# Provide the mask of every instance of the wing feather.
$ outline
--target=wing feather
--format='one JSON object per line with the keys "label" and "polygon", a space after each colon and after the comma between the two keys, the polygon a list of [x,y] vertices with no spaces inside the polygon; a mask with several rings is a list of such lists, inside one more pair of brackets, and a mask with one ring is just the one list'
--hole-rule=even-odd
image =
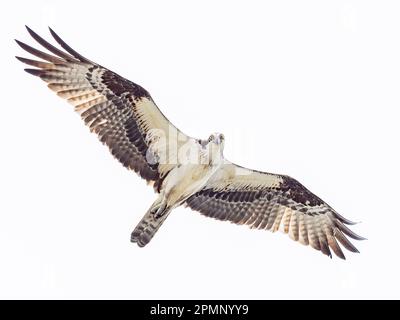
{"label": "wing feather", "polygon": [[[167,172],[178,163],[167,162],[167,151],[177,152],[178,148],[190,138],[174,127],[160,111],[146,90],[140,86],[97,64],[84,57],[69,46],[50,28],[50,33],[56,41],[65,51],[58,48],[48,42],[28,27],[27,29],[29,33],[37,43],[53,54],[47,53],[34,48],[16,39],[17,44],[27,52],[45,61],[39,61],[25,58],[17,57],[19,61],[36,68],[27,68],[25,71],[46,81],[49,88],[73,105],[91,131],[96,133],[101,141],[109,147],[111,153],[126,167],[133,170],[149,182],[154,182],[155,190],[159,191],[160,183]],[[173,139],[172,134],[180,139]],[[163,138],[163,145],[158,141]],[[163,158],[164,162],[156,161]]]}
{"label": "wing feather", "polygon": [[[365,239],[357,235],[344,225],[354,223],[337,213],[327,204],[295,180],[287,176],[277,175],[246,169],[231,163],[227,161],[217,172],[202,190],[191,196],[186,202],[189,207],[207,216],[222,220],[229,220],[235,223],[248,225],[252,228],[264,229],[274,231],[281,229],[292,239],[320,251],[327,256],[332,257],[331,249],[339,258],[346,259],[338,243],[351,252],[358,252],[354,245],[347,239],[346,235],[357,240]],[[233,213],[227,216],[227,212]]]}

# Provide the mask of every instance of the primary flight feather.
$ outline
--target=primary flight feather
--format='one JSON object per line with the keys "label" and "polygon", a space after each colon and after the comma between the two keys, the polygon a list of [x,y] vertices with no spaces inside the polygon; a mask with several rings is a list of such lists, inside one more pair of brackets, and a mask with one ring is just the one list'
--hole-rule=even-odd
{"label": "primary flight feather", "polygon": [[225,139],[222,134],[212,134],[207,140],[195,139],[185,134],[172,125],[157,107],[150,95],[144,88],[89,60],[71,48],[50,28],[50,33],[63,50],[54,46],[27,27],[29,34],[51,54],[43,52],[16,40],[23,49],[42,60],[17,57],[22,62],[33,67],[25,69],[28,73],[39,77],[47,83],[49,88],[73,105],[91,131],[97,134],[101,142],[107,145],[113,155],[126,167],[133,170],[153,185],[158,197],[131,234],[131,241],[142,247],[149,242],[172,210],[182,204],[207,216],[274,232],[278,230],[288,233],[291,238],[331,256],[331,249],[339,258],[345,258],[339,243],[348,250],[354,252],[359,252],[347,237],[359,240],[365,239],[352,232],[346,225],[355,224],[339,214],[327,204],[291,177],[252,170],[233,164],[224,158],[223,153]]}

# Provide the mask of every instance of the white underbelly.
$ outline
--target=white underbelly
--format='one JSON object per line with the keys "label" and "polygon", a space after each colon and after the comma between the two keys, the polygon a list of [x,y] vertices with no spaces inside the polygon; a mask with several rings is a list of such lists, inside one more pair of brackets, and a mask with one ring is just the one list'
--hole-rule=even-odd
{"label": "white underbelly", "polygon": [[214,174],[217,168],[214,166],[208,166],[188,164],[173,169],[166,178],[163,184],[162,192],[169,206],[178,206],[189,197],[203,188],[212,175]]}

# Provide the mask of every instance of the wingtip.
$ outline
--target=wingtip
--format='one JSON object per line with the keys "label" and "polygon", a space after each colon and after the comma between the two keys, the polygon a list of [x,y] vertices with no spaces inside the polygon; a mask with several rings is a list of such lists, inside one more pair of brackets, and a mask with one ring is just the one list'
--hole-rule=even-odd
{"label": "wingtip", "polygon": [[348,219],[341,216],[339,219],[344,223],[348,225],[354,225],[358,224],[358,222],[352,221]]}
{"label": "wingtip", "polygon": [[53,38],[60,44],[64,42],[58,34],[49,26],[48,27],[49,31]]}
{"label": "wingtip", "polygon": [[95,64],[92,62],[88,59],[84,57],[76,51],[73,49],[63,40],[61,38],[51,27],[48,27],[50,32],[52,36],[59,45],[63,48],[71,55],[82,62],[90,63]]}
{"label": "wingtip", "polygon": [[27,50],[28,47],[30,47],[21,41],[17,39],[14,39],[18,46],[25,50]]}
{"label": "wingtip", "polygon": [[351,237],[356,240],[361,240],[359,241],[367,240],[368,240],[368,239],[357,234],[353,233],[353,236],[348,235]]}
{"label": "wingtip", "polygon": [[38,37],[37,33],[32,30],[31,28],[26,25],[25,26],[25,27],[29,34],[34,38]]}
{"label": "wingtip", "polygon": [[346,257],[344,253],[342,252],[344,251],[341,251],[337,253],[335,251],[336,256],[342,260],[346,260]]}
{"label": "wingtip", "polygon": [[43,73],[43,71],[39,69],[37,69],[25,68],[24,71],[30,74],[35,76],[39,76],[40,77]]}
{"label": "wingtip", "polygon": [[48,27],[49,31],[53,37],[58,37],[58,36],[54,30],[49,26]]}
{"label": "wingtip", "polygon": [[30,47],[29,46],[23,42],[17,39],[14,39],[15,41],[18,45],[19,46],[23,49],[26,50]]}
{"label": "wingtip", "polygon": [[354,222],[346,218],[338,213],[339,212],[334,211],[334,213],[335,217],[345,224],[350,225],[354,225],[358,223],[356,222]]}

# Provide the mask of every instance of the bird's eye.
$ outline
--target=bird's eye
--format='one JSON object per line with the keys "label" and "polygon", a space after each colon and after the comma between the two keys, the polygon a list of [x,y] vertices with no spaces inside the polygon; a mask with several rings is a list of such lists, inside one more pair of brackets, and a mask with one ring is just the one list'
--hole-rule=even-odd
{"label": "bird's eye", "polygon": [[208,138],[208,142],[211,142],[213,140],[213,136],[211,136]]}
{"label": "bird's eye", "polygon": [[223,134],[220,134],[220,140],[222,140],[222,142],[225,138]]}

